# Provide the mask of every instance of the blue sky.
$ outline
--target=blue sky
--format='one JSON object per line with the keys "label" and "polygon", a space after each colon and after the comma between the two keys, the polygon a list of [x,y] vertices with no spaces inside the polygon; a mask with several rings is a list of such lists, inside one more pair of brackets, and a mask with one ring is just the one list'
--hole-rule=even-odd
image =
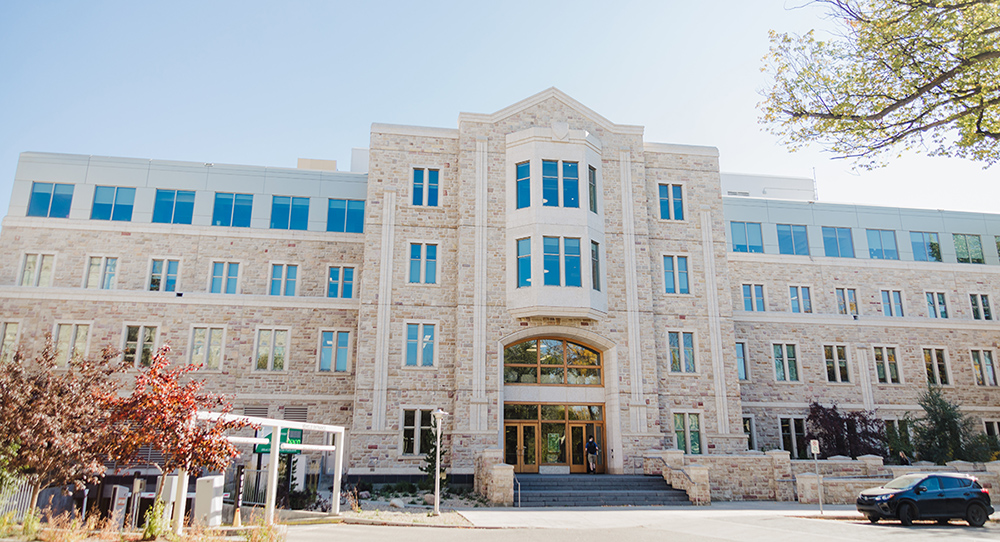
{"label": "blue sky", "polygon": [[965,161],[907,156],[876,172],[860,172],[814,147],[791,154],[758,125],[756,105],[766,81],[760,69],[769,29],[800,32],[829,26],[820,9],[789,0],[554,2],[537,0],[493,2],[221,2],[0,2],[0,210],[6,210],[19,152],[38,151],[292,167],[298,157],[335,159],[348,170],[351,147],[367,147],[371,122],[456,127],[458,112],[490,113],[554,85],[616,123],[644,125],[646,141],[717,146],[723,172],[817,177],[821,201],[998,212],[1000,166],[987,170]]}

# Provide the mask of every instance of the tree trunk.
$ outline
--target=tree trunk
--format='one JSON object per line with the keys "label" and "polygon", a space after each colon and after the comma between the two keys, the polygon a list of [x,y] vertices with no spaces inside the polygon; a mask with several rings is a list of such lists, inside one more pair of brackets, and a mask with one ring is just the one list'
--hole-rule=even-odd
{"label": "tree trunk", "polygon": [[37,501],[39,497],[42,483],[40,478],[33,483],[32,488],[32,492],[29,504],[28,514],[33,514],[33,515],[37,513]]}
{"label": "tree trunk", "polygon": [[182,467],[178,471],[178,475],[174,506],[173,529],[175,535],[180,536],[183,534],[183,530],[185,510],[186,503],[187,485],[188,476],[187,469]]}

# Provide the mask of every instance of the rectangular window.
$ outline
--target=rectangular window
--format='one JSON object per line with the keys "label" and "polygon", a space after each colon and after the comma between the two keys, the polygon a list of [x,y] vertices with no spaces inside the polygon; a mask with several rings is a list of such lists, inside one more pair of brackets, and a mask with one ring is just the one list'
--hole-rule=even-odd
{"label": "rectangular window", "polygon": [[224,329],[216,327],[195,327],[192,331],[190,364],[195,365],[200,365],[207,370],[219,370],[221,366]]}
{"label": "rectangular window", "polygon": [[[542,165],[542,206],[561,206],[571,208],[579,208],[579,179],[578,162],[563,162],[552,160],[543,160]],[[560,203],[560,191],[562,196],[562,200]]]}
{"label": "rectangular window", "polygon": [[750,416],[744,416],[742,419],[744,433],[747,437],[748,450],[756,450],[757,447],[755,435],[755,429],[754,418]]}
{"label": "rectangular window", "polygon": [[941,254],[938,234],[933,232],[910,232],[911,245],[915,261],[926,261],[941,262]]}
{"label": "rectangular window", "polygon": [[990,420],[984,420],[985,431],[985,435],[991,439],[995,444],[1000,445],[1000,421]]}
{"label": "rectangular window", "polygon": [[797,459],[807,459],[809,449],[806,441],[805,422],[805,418],[779,418],[782,446],[783,450],[790,452],[791,457]]}
{"label": "rectangular window", "polygon": [[433,445],[436,434],[434,429],[432,411],[428,409],[420,409],[416,410],[403,410],[403,443],[402,454],[407,455],[421,455],[426,453]]}
{"label": "rectangular window", "polygon": [[71,359],[85,356],[89,333],[90,324],[57,324],[53,340],[56,348],[55,357],[56,365],[60,367],[66,367]]}
{"label": "rectangular window", "polygon": [[430,244],[410,243],[410,259],[409,282],[412,283],[436,284],[436,257],[437,245]]}
{"label": "rectangular window", "polygon": [[812,313],[810,289],[809,287],[801,286],[789,286],[791,309],[793,313]]}
{"label": "rectangular window", "polygon": [[696,371],[695,360],[695,353],[693,341],[693,333],[689,332],[680,332],[670,331],[668,334],[668,343],[670,355],[670,368],[671,372],[677,372],[692,373]]}
{"label": "rectangular window", "polygon": [[516,240],[517,246],[517,286],[518,288],[531,286],[531,238],[525,238]]}
{"label": "rectangular window", "polygon": [[827,227],[822,227],[822,231],[825,256],[830,257],[854,258],[855,256],[853,247],[852,232],[850,228]]}
{"label": "rectangular window", "polygon": [[763,285],[755,284],[743,284],[742,288],[744,304],[744,310],[748,312],[755,311],[761,312],[765,311],[764,294]]}
{"label": "rectangular window", "polygon": [[957,260],[960,263],[968,263],[981,264],[985,263],[981,239],[979,235],[963,234],[953,234]]}
{"label": "rectangular window", "polygon": [[575,162],[563,162],[562,174],[563,198],[563,207],[572,208],[579,208],[579,179],[578,164]]}
{"label": "rectangular window", "polygon": [[49,183],[33,182],[26,216],[33,217],[67,218],[70,210],[74,188],[72,184]]}
{"label": "rectangular window", "polygon": [[566,286],[571,286],[580,287],[582,283],[580,240],[573,238],[563,238],[564,252],[565,282]]}
{"label": "rectangular window", "polygon": [[690,294],[687,256],[664,256],[664,276],[665,292],[669,294]]}
{"label": "rectangular window", "polygon": [[113,257],[90,257],[86,272],[85,283],[85,288],[96,289],[114,289],[116,285],[116,278],[117,258]]}
{"label": "rectangular window", "polygon": [[176,288],[177,277],[179,269],[179,260],[152,259],[149,283],[149,291],[156,291],[174,292]]}
{"label": "rectangular window", "polygon": [[926,292],[925,295],[927,304],[928,314],[929,318],[940,318],[944,319],[948,318],[947,308],[945,294],[942,292]]}
{"label": "rectangular window", "polygon": [[799,375],[795,345],[789,344],[773,344],[773,349],[776,379],[781,382],[790,381],[792,382],[799,381]]}
{"label": "rectangular window", "polygon": [[682,185],[660,184],[658,187],[658,191],[660,207],[660,219],[667,220],[684,220],[683,190]]}
{"label": "rectangular window", "polygon": [[131,221],[135,194],[135,188],[96,186],[95,190],[91,216],[91,220]]}
{"label": "rectangular window", "polygon": [[734,252],[764,253],[762,238],[761,223],[735,222],[731,222],[732,246]]}
{"label": "rectangular window", "polygon": [[413,191],[412,204],[415,206],[427,206],[434,207],[438,206],[439,190],[439,169],[413,168]]}
{"label": "rectangular window", "polygon": [[18,332],[19,324],[16,322],[0,322],[0,364],[13,361],[17,346]]}
{"label": "rectangular window", "polygon": [[559,206],[558,165],[558,161],[543,160],[542,185],[542,202],[543,206]]}
{"label": "rectangular window", "polygon": [[127,326],[126,328],[123,352],[123,360],[138,367],[149,367],[151,363],[151,359],[154,353],[157,334],[157,328],[150,326]]}
{"label": "rectangular window", "polygon": [[249,194],[223,193],[216,193],[215,197],[213,213],[213,226],[238,227],[249,227],[251,222],[253,195]]}
{"label": "rectangular window", "polygon": [[348,350],[350,333],[346,331],[322,331],[319,371],[324,372],[346,372],[348,365]]}
{"label": "rectangular window", "polygon": [[897,260],[899,259],[895,236],[895,232],[891,230],[880,230],[866,229],[869,249],[871,259],[878,259]]}
{"label": "rectangular window", "polygon": [[988,295],[984,294],[970,294],[970,299],[972,310],[973,318],[977,320],[992,320],[992,314],[990,305]]}
{"label": "rectangular window", "polygon": [[887,384],[899,384],[901,380],[897,361],[896,350],[894,347],[888,347],[874,346],[874,357],[878,381]]}
{"label": "rectangular window", "polygon": [[685,451],[686,454],[702,454],[701,442],[700,419],[699,414],[693,413],[673,413],[674,420],[675,440],[677,449]]}
{"label": "rectangular window", "polygon": [[748,380],[749,374],[746,353],[746,343],[736,343],[736,358],[738,377],[741,381]]}
{"label": "rectangular window", "polygon": [[210,293],[219,293],[234,294],[238,293],[239,263],[233,262],[213,262],[210,289]]}
{"label": "rectangular window", "polygon": [[882,308],[883,316],[894,317],[903,317],[904,315],[902,301],[901,291],[893,290],[881,290]]}
{"label": "rectangular window", "polygon": [[269,294],[273,296],[294,296],[296,287],[297,277],[297,265],[281,264],[272,264],[272,269]]}
{"label": "rectangular window", "polygon": [[943,349],[937,348],[924,348],[923,352],[928,383],[934,385],[947,385],[949,381],[945,353]]}
{"label": "rectangular window", "polygon": [[262,371],[284,371],[287,365],[287,354],[289,346],[289,329],[259,329],[257,333],[256,356],[256,362],[255,369]]}
{"label": "rectangular window", "polygon": [[838,313],[844,315],[850,314],[857,316],[858,314],[857,294],[855,289],[845,288],[835,288],[838,306]]}
{"label": "rectangular window", "polygon": [[589,166],[588,171],[589,176],[588,180],[589,192],[589,208],[591,212],[596,213],[598,212],[597,194],[597,183],[596,168]]}
{"label": "rectangular window", "polygon": [[560,238],[556,237],[543,237],[543,283],[547,286],[561,286],[561,269]]}
{"label": "rectangular window", "polygon": [[993,352],[990,350],[971,350],[974,372],[976,380],[976,384],[982,386],[997,386],[998,384],[996,373],[996,368],[993,361]]}
{"label": "rectangular window", "polygon": [[421,367],[430,367],[434,365],[435,324],[409,323],[407,327],[406,350],[406,366]]}
{"label": "rectangular window", "polygon": [[19,284],[25,286],[48,287],[52,285],[54,259],[54,255],[50,254],[26,254],[23,261],[21,272],[21,278]]}
{"label": "rectangular window", "polygon": [[847,355],[847,347],[844,345],[824,345],[824,352],[826,363],[828,382],[832,382],[849,383],[849,373]]}
{"label": "rectangular window", "polygon": [[592,241],[591,244],[591,260],[592,288],[597,291],[601,291],[600,268],[600,258],[599,243]]}
{"label": "rectangular window", "polygon": [[309,207],[310,199],[305,197],[273,196],[270,227],[272,229],[297,230],[308,230],[308,225]]}
{"label": "rectangular window", "polygon": [[802,255],[809,255],[809,249],[807,235],[807,229],[805,225],[794,225],[778,224],[777,227],[779,250],[779,254]]}
{"label": "rectangular window", "polygon": [[334,232],[363,233],[364,227],[365,200],[358,200],[336,199],[330,198],[328,202],[327,231]]}
{"label": "rectangular window", "polygon": [[328,283],[327,298],[339,298],[348,299],[353,298],[354,267],[344,267],[330,266],[328,270]]}
{"label": "rectangular window", "polygon": [[193,208],[195,196],[195,191],[171,190],[157,189],[152,218],[152,223],[192,224]]}
{"label": "rectangular window", "polygon": [[530,162],[524,162],[516,165],[516,209],[526,208],[530,206]]}

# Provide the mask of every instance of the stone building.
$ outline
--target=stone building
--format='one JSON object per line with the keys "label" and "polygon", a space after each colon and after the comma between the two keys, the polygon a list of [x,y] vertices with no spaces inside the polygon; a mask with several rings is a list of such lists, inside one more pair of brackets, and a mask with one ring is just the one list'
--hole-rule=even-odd
{"label": "stone building", "polygon": [[554,88],[492,114],[460,114],[457,129],[373,124],[368,150],[356,150],[350,172],[339,172],[331,161],[304,160],[294,169],[23,152],[0,238],[0,357],[6,360],[17,345],[36,351],[50,332],[64,361],[76,354],[91,356],[110,345],[140,368],[159,345],[170,344],[177,363],[200,363],[212,390],[230,394],[240,413],[347,426],[349,472],[354,475],[416,475],[432,435],[431,411],[448,411],[444,430],[453,475],[471,475],[477,453],[499,447],[517,472],[585,472],[583,443],[592,435],[600,445],[600,472],[640,473],[648,450],[679,448],[693,455],[780,448],[803,454],[802,422],[811,401],[874,411],[891,421],[916,408],[916,396],[933,381],[996,435],[1000,409],[995,360],[1000,333],[992,305],[1000,279],[1000,215],[816,203],[811,180],[720,175],[716,148],[645,142],[642,127],[615,124]]}

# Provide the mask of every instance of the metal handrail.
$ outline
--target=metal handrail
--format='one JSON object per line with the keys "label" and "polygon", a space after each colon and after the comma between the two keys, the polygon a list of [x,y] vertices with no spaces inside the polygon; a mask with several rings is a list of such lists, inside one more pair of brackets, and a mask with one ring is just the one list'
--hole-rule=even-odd
{"label": "metal handrail", "polygon": [[519,480],[517,478],[516,473],[514,473],[514,481],[516,485],[517,499],[517,507],[521,507],[521,489]]}

